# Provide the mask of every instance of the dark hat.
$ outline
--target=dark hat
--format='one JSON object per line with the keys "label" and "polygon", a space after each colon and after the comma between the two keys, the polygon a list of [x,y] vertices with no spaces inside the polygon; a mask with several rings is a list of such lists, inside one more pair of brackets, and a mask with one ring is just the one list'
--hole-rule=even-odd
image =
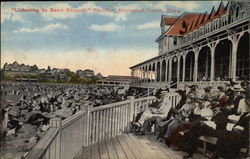
{"label": "dark hat", "polygon": [[212,87],[206,87],[205,89],[204,87],[204,91],[211,91]]}
{"label": "dark hat", "polygon": [[198,85],[192,85],[190,86],[188,87],[190,88],[198,88]]}
{"label": "dark hat", "polygon": [[217,89],[223,92],[225,91],[225,88],[222,86],[218,86]]}
{"label": "dark hat", "polygon": [[242,88],[247,88],[249,85],[249,81],[245,81],[247,80],[243,81],[240,83],[240,84]]}

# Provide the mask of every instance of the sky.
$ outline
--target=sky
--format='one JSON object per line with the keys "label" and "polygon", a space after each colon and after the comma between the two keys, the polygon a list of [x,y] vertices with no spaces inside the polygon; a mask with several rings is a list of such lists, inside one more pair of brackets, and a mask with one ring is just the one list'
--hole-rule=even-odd
{"label": "sky", "polygon": [[36,64],[39,68],[47,68],[48,65],[53,68],[68,68],[73,71],[87,69],[93,69],[95,73],[99,72],[106,76],[109,75],[130,75],[130,71],[129,67],[158,55],[158,46],[155,40],[160,34],[160,25],[161,15],[179,16],[184,12],[199,12],[203,13],[206,11],[210,12],[214,5],[216,10],[221,1],[144,1],[115,1],[109,1],[67,2],[64,1],[60,2],[1,2],[1,69],[5,63],[12,63],[15,61],[30,65]]}

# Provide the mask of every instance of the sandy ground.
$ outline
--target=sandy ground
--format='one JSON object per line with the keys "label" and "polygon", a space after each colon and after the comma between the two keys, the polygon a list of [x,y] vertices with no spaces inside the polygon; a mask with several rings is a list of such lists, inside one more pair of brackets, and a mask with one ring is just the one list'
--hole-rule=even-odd
{"label": "sandy ground", "polygon": [[[16,137],[12,135],[6,137],[6,141],[4,142],[2,142],[0,155],[1,157],[1,159],[19,159],[33,147],[36,143],[36,141],[35,140],[31,141],[32,137],[34,137],[37,133],[37,135],[42,136],[43,133],[44,135],[44,132],[37,132],[37,127],[29,124],[25,124],[22,128],[23,132],[18,133],[18,136]],[[25,142],[25,141],[29,141],[30,142]]]}

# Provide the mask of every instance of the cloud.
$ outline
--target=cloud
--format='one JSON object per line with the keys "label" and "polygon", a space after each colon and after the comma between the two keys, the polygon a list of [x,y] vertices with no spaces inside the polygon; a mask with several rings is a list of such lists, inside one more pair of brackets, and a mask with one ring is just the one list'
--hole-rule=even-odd
{"label": "cloud", "polygon": [[120,26],[113,23],[110,23],[102,25],[94,24],[90,25],[89,28],[90,29],[95,31],[108,32],[113,31],[117,31],[121,29],[121,27]]}
{"label": "cloud", "polygon": [[43,27],[35,28],[30,29],[32,28],[21,28],[17,30],[12,31],[14,32],[27,32],[31,33],[38,32],[50,32],[56,29],[68,29],[68,26],[61,24],[58,23],[54,24],[50,24]]}
{"label": "cloud", "polygon": [[115,16],[115,12],[110,11],[106,11],[108,10],[97,5],[93,2],[87,2],[77,8],[78,9],[86,9],[88,10],[87,14],[94,14],[102,16],[113,17]]}
{"label": "cloud", "polygon": [[195,1],[185,1],[187,2],[181,1],[160,1],[162,2],[154,3],[147,3],[146,5],[151,8],[166,10],[168,8],[175,7],[179,9],[182,9],[188,11],[194,11],[194,10],[199,8],[201,7],[199,3]]}
{"label": "cloud", "polygon": [[155,28],[159,28],[160,24],[159,25],[159,21],[151,21],[153,22],[149,22],[144,24],[137,25],[136,28],[137,30],[141,30]]}
{"label": "cloud", "polygon": [[119,12],[119,9],[128,10],[135,10],[142,9],[142,6],[137,3],[133,3],[135,4],[121,5],[119,5],[115,7],[115,10],[118,11],[115,15],[115,17],[114,15],[115,21],[123,21],[127,20],[127,16],[132,13],[128,12]]}

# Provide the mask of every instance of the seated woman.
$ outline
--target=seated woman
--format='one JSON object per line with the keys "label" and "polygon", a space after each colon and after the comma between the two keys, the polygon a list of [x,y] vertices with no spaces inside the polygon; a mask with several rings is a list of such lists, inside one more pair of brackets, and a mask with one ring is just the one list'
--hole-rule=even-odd
{"label": "seated woman", "polygon": [[150,108],[144,111],[141,115],[138,121],[136,122],[132,122],[131,124],[136,127],[138,127],[140,132],[139,134],[145,134],[146,129],[148,125],[148,120],[153,120],[157,118],[155,117],[165,118],[167,117],[171,108],[171,103],[168,97],[167,92],[163,97],[162,95],[162,100],[159,104],[159,108]]}

